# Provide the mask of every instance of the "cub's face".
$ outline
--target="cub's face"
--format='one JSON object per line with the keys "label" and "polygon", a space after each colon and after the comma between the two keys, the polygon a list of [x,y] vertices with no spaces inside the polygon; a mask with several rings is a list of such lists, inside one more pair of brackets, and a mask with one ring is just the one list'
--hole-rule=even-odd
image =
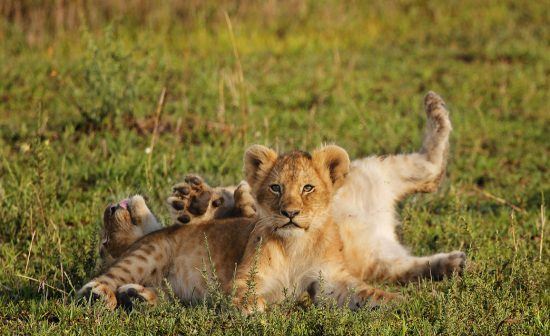
{"label": "cub's face", "polygon": [[256,198],[262,220],[271,225],[274,232],[282,236],[300,235],[313,227],[317,227],[325,222],[329,213],[332,194],[341,184],[349,169],[349,158],[347,154],[342,148],[335,146],[328,146],[320,149],[311,154],[300,151],[295,151],[280,155],[265,147],[256,145],[249,148],[245,155],[245,170],[247,181],[251,186],[252,192]]}
{"label": "cub's face", "polygon": [[147,206],[142,196],[136,195],[128,199],[123,200],[118,203],[110,205],[104,210],[102,240],[100,250],[102,257],[109,255],[114,258],[120,256],[125,250],[139,238],[147,233],[158,229],[156,221]]}

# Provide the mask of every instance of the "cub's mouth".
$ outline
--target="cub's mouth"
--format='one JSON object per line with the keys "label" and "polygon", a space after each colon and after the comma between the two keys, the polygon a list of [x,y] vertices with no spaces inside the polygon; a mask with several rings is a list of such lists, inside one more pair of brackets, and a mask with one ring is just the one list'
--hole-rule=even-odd
{"label": "cub's mouth", "polygon": [[289,220],[288,222],[277,228],[278,230],[281,229],[301,229],[305,230],[305,228],[304,228],[294,221],[293,220]]}

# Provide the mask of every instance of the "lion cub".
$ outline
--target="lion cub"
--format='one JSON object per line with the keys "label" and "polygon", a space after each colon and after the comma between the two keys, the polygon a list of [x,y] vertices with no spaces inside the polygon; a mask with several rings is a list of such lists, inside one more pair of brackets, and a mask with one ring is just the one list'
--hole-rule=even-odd
{"label": "lion cub", "polygon": [[[211,188],[202,178],[196,175],[187,175],[183,182],[176,184],[172,189],[172,194],[167,200],[171,216],[174,224],[182,224],[193,225],[207,222],[212,219],[243,217],[253,217],[256,213],[254,200],[251,194],[249,185],[244,180],[237,186]],[[143,200],[131,202],[129,198],[118,203],[109,205],[104,213],[103,227],[101,233],[101,242],[99,247],[100,263],[103,267],[110,265],[119,257],[135,242],[140,238],[163,227],[151,212]],[[127,212],[117,211],[118,208],[135,207]],[[129,212],[135,214],[127,218],[118,218],[122,216],[129,216]],[[138,196],[134,200],[142,197]],[[140,204],[137,208],[135,204]]]}
{"label": "lion cub", "polygon": [[[392,299],[398,296],[371,287],[350,272],[343,252],[345,244],[339,232],[339,228],[331,213],[331,206],[334,192],[342,186],[349,171],[350,160],[346,151],[335,145],[326,146],[311,153],[295,151],[280,156],[272,150],[264,146],[256,145],[247,150],[245,157],[245,168],[246,178],[257,200],[259,219],[248,241],[243,261],[237,270],[235,303],[248,312],[254,309],[263,310],[269,303],[281,301],[288,294],[296,297],[307,291],[315,302],[319,296],[317,290],[320,286],[320,280],[324,281],[324,292],[341,306],[349,299],[349,307],[355,309],[367,304],[376,305],[379,301]],[[251,282],[255,284],[253,293],[247,293]]]}
{"label": "lion cub", "polygon": [[[204,264],[210,258],[203,242],[208,238],[209,252],[223,290],[229,293],[235,264],[239,264],[236,282],[237,294],[235,302],[247,311],[251,309],[250,302],[244,302],[247,279],[255,262],[257,245],[260,244],[257,268],[257,295],[260,309],[283,298],[285,289],[289,289],[297,295],[308,289],[317,288],[316,284],[320,277],[324,279],[328,295],[335,298],[339,305],[345,304],[347,296],[353,308],[391,298],[396,295],[371,288],[348,272],[343,253],[343,242],[330,213],[330,206],[333,194],[340,186],[349,169],[349,158],[344,150],[336,146],[327,146],[310,154],[298,151],[278,156],[274,151],[261,146],[253,146],[245,153],[245,174],[259,208],[257,220],[243,218],[214,220],[198,225],[172,226],[149,234],[134,244],[102,274],[88,283],[78,292],[82,295],[94,294],[105,299],[108,307],[115,308],[117,304],[117,293],[121,295],[129,291],[151,303],[157,300],[154,292],[146,286],[159,286],[162,279],[166,278],[176,296],[184,300],[202,299],[206,294],[206,285],[200,270],[213,269]],[[117,208],[113,216],[130,220],[137,208],[146,209],[141,198],[135,197],[129,200],[130,206]],[[310,289],[315,301],[318,293]]]}

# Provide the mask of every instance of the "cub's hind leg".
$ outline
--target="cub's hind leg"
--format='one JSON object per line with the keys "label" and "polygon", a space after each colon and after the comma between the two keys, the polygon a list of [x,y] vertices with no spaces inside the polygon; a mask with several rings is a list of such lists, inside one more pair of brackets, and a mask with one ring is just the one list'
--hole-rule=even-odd
{"label": "cub's hind leg", "polygon": [[317,281],[308,287],[308,294],[313,297],[314,302],[318,302],[319,296],[326,296],[334,299],[336,304],[341,307],[347,304],[350,309],[355,310],[365,306],[372,308],[388,302],[401,299],[401,295],[373,287],[351,274],[345,269],[337,267],[328,273],[322,288]]}
{"label": "cub's hind leg", "polygon": [[404,284],[405,283],[418,280],[423,278],[441,282],[446,277],[450,277],[454,275],[461,275],[465,266],[466,256],[464,252],[458,251],[454,251],[449,253],[439,253],[431,256],[417,257],[410,256],[406,258],[395,260],[389,265],[389,280]]}
{"label": "cub's hind leg", "polygon": [[367,281],[389,281],[404,284],[412,281],[416,281],[423,278],[438,281],[443,280],[444,278],[462,274],[466,263],[466,253],[459,251],[455,251],[447,253],[439,253],[428,256],[411,256],[401,244],[397,241],[392,243],[387,242],[383,248],[377,251],[377,256],[372,255],[363,266],[363,279]]}
{"label": "cub's hind leg", "polygon": [[419,192],[432,192],[436,190],[445,173],[447,162],[447,156],[449,148],[449,136],[452,129],[448,111],[442,98],[433,92],[429,92],[424,99],[425,110],[427,115],[427,120],[422,147],[418,153],[392,155],[376,157],[369,157],[365,159],[356,161],[357,165],[384,173],[385,181],[396,199],[400,199],[412,193]]}
{"label": "cub's hind leg", "polygon": [[155,232],[143,238],[138,245],[133,248],[120,258],[102,274],[92,280],[82,287],[78,294],[85,297],[92,295],[104,299],[108,308],[114,309],[117,304],[116,292],[122,286],[126,284],[157,285],[161,283],[164,273],[170,262],[171,248],[168,241],[164,240]]}

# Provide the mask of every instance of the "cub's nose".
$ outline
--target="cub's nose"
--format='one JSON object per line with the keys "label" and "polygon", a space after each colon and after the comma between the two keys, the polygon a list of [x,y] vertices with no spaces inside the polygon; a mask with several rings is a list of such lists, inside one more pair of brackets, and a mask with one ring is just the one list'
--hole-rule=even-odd
{"label": "cub's nose", "polygon": [[300,212],[300,210],[281,210],[281,214],[286,217],[290,219],[291,219],[297,216]]}
{"label": "cub's nose", "polygon": [[111,216],[114,215],[114,214],[119,207],[119,205],[118,204],[114,204],[109,207],[109,211]]}

